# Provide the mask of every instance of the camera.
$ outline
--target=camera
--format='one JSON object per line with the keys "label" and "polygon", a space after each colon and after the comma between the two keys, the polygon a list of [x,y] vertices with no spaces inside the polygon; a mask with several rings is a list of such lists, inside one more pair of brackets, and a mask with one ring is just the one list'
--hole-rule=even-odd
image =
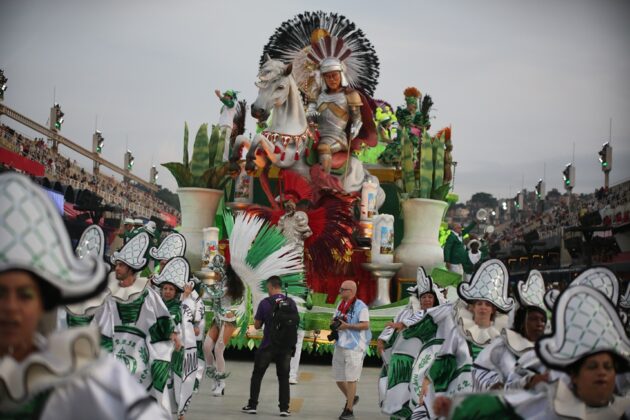
{"label": "camera", "polygon": [[336,341],[339,337],[339,335],[338,330],[341,325],[342,321],[339,317],[335,317],[329,326],[331,332],[327,337],[328,341]]}

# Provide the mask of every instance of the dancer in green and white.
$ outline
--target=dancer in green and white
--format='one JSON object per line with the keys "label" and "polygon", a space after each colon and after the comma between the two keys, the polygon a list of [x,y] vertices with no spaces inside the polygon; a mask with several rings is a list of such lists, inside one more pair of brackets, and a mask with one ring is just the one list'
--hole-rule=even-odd
{"label": "dancer in green and white", "polygon": [[162,269],[159,275],[152,279],[153,284],[160,288],[161,295],[175,325],[175,334],[177,334],[176,347],[171,360],[171,378],[168,384],[168,391],[170,399],[172,413],[177,414],[181,420],[189,407],[193,393],[197,370],[197,357],[196,338],[194,330],[194,317],[195,303],[191,296],[195,283],[189,281],[190,268],[188,263],[183,257],[174,257]]}
{"label": "dancer in green and white", "polygon": [[386,327],[377,340],[377,345],[384,362],[379,383],[380,405],[382,412],[393,417],[409,418],[413,409],[411,391],[413,387],[411,383],[413,378],[418,382],[418,377],[423,377],[425,372],[418,372],[417,366],[418,360],[428,360],[439,347],[439,341],[432,341],[428,334],[431,330],[425,330],[421,326],[406,328],[402,321],[412,317],[417,313],[421,314],[444,303],[444,299],[430,277],[426,273],[423,267],[418,267],[416,282],[416,286],[408,289],[410,293],[408,305],[397,315],[394,321],[387,323]]}
{"label": "dancer in green and white", "polygon": [[171,408],[168,395],[164,393],[170,374],[170,364],[175,340],[174,327],[169,312],[158,293],[150,285],[149,279],[138,277],[138,273],[144,268],[147,262],[144,256],[149,245],[149,235],[145,232],[140,232],[126,243],[121,250],[112,254],[111,261],[115,266],[116,283],[109,283],[109,293],[95,315],[94,320],[102,334],[102,346],[123,363],[145,389],[170,413]]}
{"label": "dancer in green and white", "polygon": [[502,329],[508,325],[509,320],[506,314],[513,308],[514,300],[507,297],[508,281],[508,270],[500,260],[488,260],[481,265],[473,276],[470,283],[461,283],[458,289],[459,301],[442,305],[417,314],[403,322],[410,330],[414,328],[425,333],[425,340],[436,344],[436,350],[427,358],[419,357],[414,367],[414,376],[412,380],[412,404],[415,408],[412,419],[433,418],[432,407],[436,397],[443,395],[449,396],[472,391],[473,383],[471,373],[473,363],[480,351],[499,335]]}
{"label": "dancer in green and white", "polygon": [[553,382],[539,392],[484,393],[468,395],[459,395],[452,399],[444,397],[437,397],[434,408],[436,414],[454,419],[470,418],[470,413],[474,412],[478,418],[496,418],[579,419],[589,420],[629,418],[630,414],[630,393],[615,384],[616,377],[630,370],[630,340],[625,333],[615,307],[605,295],[590,287],[580,285],[567,288],[559,297],[553,316],[554,334],[541,338],[536,344],[536,351],[547,368],[566,372],[570,378],[568,383],[561,380]]}
{"label": "dancer in green and white", "polygon": [[95,327],[86,326],[54,331],[58,306],[83,300],[97,293],[105,286],[107,267],[103,261],[89,254],[79,259],[74,255],[67,232],[56,208],[45,192],[24,176],[11,173],[0,175],[0,296],[0,418],[31,419],[74,419],[88,416],[93,420],[118,418],[133,419],[168,419],[167,415],[127,371],[124,366],[101,351],[99,331]]}

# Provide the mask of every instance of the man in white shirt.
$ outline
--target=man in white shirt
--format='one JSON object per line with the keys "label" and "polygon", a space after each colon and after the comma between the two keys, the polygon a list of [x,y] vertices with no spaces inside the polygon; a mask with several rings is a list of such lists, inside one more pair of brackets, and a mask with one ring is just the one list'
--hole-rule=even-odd
{"label": "man in white shirt", "polygon": [[353,406],[358,400],[356,393],[357,382],[360,378],[363,362],[371,337],[371,332],[369,328],[369,311],[367,305],[361,300],[356,298],[357,285],[354,281],[348,280],[342,283],[339,291],[341,299],[331,324],[333,338],[336,332],[335,345],[332,362],[333,374],[339,388],[346,398],[346,403],[339,420],[354,419]]}

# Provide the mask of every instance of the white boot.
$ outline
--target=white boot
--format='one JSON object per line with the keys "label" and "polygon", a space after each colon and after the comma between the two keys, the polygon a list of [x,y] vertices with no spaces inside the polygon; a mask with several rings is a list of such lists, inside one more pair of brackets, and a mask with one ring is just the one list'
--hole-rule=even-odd
{"label": "white boot", "polygon": [[225,379],[217,379],[216,382],[216,386],[213,390],[212,392],[213,396],[217,397],[222,396],[224,395],[225,383]]}

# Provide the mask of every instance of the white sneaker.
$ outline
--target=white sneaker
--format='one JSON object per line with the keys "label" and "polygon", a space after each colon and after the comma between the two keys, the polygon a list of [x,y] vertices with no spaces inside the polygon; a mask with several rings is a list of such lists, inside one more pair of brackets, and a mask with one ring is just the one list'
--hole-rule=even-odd
{"label": "white sneaker", "polygon": [[298,380],[296,379],[290,378],[289,380],[289,384],[291,385],[295,385],[298,384]]}
{"label": "white sneaker", "polygon": [[217,380],[216,385],[212,392],[213,396],[217,397],[225,395],[224,394],[225,384],[225,380],[221,379],[222,380]]}

